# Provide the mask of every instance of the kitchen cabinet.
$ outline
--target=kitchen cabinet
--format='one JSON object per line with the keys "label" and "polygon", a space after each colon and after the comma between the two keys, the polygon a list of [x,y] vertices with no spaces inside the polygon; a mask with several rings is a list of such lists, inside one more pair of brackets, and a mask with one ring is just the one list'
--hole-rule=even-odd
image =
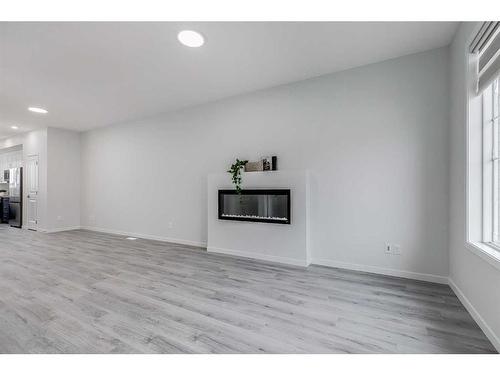
{"label": "kitchen cabinet", "polygon": [[23,167],[23,154],[22,150],[13,151],[2,153],[0,153],[0,183],[4,183],[4,170],[12,168]]}
{"label": "kitchen cabinet", "polygon": [[7,197],[0,197],[0,222],[3,223],[8,223],[9,221],[9,212],[10,214],[9,205],[9,198]]}

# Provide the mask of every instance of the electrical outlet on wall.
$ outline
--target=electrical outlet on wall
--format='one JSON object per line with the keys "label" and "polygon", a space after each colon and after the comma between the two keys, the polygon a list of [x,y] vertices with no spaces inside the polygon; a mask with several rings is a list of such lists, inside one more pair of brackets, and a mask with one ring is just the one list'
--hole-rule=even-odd
{"label": "electrical outlet on wall", "polygon": [[57,221],[62,221],[62,216],[60,215],[57,216]]}
{"label": "electrical outlet on wall", "polygon": [[174,222],[170,221],[168,223],[168,229],[173,229],[173,223]]}
{"label": "electrical outlet on wall", "polygon": [[401,255],[401,246],[398,244],[394,244],[387,243],[386,242],[384,251],[386,254],[395,255]]}
{"label": "electrical outlet on wall", "polygon": [[387,243],[385,245],[385,252],[386,254],[390,254],[392,253],[391,248],[391,244]]}

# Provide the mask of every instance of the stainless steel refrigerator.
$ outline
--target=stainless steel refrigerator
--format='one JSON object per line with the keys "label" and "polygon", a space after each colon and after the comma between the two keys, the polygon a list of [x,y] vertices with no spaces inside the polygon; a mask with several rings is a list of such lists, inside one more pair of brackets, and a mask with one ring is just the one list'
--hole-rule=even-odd
{"label": "stainless steel refrigerator", "polygon": [[11,168],[9,175],[9,210],[10,208],[9,224],[13,227],[22,228],[23,196],[23,168],[21,167],[19,168]]}

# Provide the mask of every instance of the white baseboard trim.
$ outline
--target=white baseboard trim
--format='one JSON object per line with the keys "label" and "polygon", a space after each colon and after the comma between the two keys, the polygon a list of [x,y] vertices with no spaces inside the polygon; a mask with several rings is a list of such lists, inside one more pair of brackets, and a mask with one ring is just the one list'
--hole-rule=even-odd
{"label": "white baseboard trim", "polygon": [[117,235],[147,239],[159,241],[179,244],[198,247],[206,248],[206,242],[201,242],[161,236],[149,235],[138,233],[109,229],[87,226],[81,226],[80,229],[92,231]]}
{"label": "white baseboard trim", "polygon": [[498,352],[500,353],[500,339],[495,333],[489,326],[465,295],[461,290],[450,277],[448,280],[449,285],[467,310]]}
{"label": "white baseboard trim", "polygon": [[351,270],[372,273],[418,280],[438,283],[443,284],[448,284],[448,278],[444,276],[429,274],[403,270],[392,269],[375,266],[364,265],[351,263],[342,262],[325,259],[321,259],[313,258],[311,263],[317,265]]}
{"label": "white baseboard trim", "polygon": [[391,269],[374,266],[356,264],[323,259],[304,260],[257,253],[258,252],[252,252],[212,247],[207,247],[207,243],[175,238],[151,235],[89,226],[74,226],[76,227],[59,228],[50,230],[40,229],[37,231],[45,233],[54,233],[80,229],[103,233],[147,239],[159,241],[206,248],[208,252],[216,253],[247,258],[260,260],[297,266],[306,267],[310,264],[372,273],[406,278],[439,283],[448,285],[449,281],[448,277],[402,270]]}
{"label": "white baseboard trim", "polygon": [[36,231],[40,232],[45,233],[54,233],[68,231],[77,230],[82,228],[79,226],[72,226],[74,227],[70,227],[51,229],[42,229],[40,228]]}
{"label": "white baseboard trim", "polygon": [[244,251],[228,249],[219,248],[215,247],[207,247],[207,251],[212,253],[216,253],[234,256],[247,258],[261,260],[270,262],[279,263],[297,266],[306,267],[308,266],[308,263],[304,260],[297,259],[277,256]]}

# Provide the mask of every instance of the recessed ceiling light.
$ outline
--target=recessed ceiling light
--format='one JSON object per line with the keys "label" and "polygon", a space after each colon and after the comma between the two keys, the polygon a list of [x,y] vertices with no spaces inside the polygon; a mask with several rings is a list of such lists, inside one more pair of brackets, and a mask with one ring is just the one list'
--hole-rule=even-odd
{"label": "recessed ceiling light", "polygon": [[135,237],[126,237],[127,240],[132,240],[133,241],[138,239]]}
{"label": "recessed ceiling light", "polygon": [[36,113],[40,113],[44,114],[48,113],[48,111],[42,108],[34,107],[29,107],[28,110]]}
{"label": "recessed ceiling light", "polygon": [[178,33],[178,40],[184,45],[190,47],[199,47],[203,45],[204,43],[204,37],[199,33],[195,31],[189,30],[184,30]]}
{"label": "recessed ceiling light", "polygon": [[11,126],[11,129],[17,130],[18,128],[18,126]]}

